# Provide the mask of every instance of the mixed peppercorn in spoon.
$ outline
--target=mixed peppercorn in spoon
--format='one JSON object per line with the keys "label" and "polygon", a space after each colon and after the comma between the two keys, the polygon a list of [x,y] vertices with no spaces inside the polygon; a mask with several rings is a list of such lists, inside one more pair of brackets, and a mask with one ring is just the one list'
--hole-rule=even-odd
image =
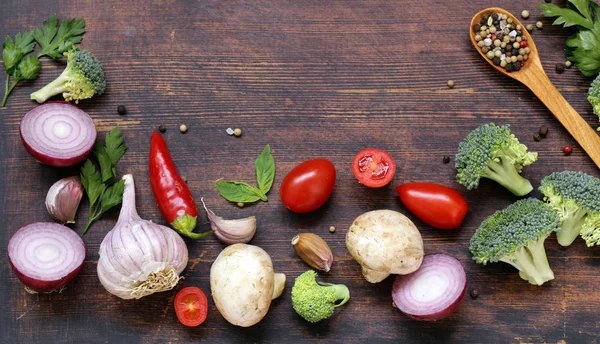
{"label": "mixed peppercorn in spoon", "polygon": [[505,14],[492,12],[483,15],[479,23],[473,26],[474,38],[478,46],[488,59],[492,60],[494,64],[503,68],[508,72],[519,71],[527,60],[530,52],[528,45],[527,37],[523,33],[524,27],[523,27]]}

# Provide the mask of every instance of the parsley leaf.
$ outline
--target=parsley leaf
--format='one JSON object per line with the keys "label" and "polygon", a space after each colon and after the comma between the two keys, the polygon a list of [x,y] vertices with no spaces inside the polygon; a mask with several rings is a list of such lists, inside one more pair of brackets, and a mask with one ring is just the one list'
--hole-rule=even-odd
{"label": "parsley leaf", "polygon": [[227,181],[218,181],[214,183],[221,195],[230,202],[243,203],[252,203],[259,200],[268,201],[267,194],[271,188],[274,181],[275,173],[275,163],[270,150],[270,146],[267,144],[255,161],[255,165],[257,177],[258,188],[243,182]]}
{"label": "parsley leaf", "polygon": [[96,142],[93,154],[97,161],[100,168],[100,173],[92,161],[89,158],[82,167],[80,175],[81,181],[89,200],[89,205],[88,222],[82,234],[85,234],[93,222],[98,219],[101,215],[122,202],[124,187],[124,179],[115,183],[116,177],[116,163],[126,151],[126,145],[125,145],[119,128],[115,126],[106,136],[106,146]]}
{"label": "parsley leaf", "polygon": [[553,25],[562,25],[565,27],[576,26],[581,26],[590,30],[593,26],[593,22],[591,17],[589,0],[570,0],[568,1],[574,5],[575,10],[568,8],[562,8],[553,4],[541,3],[537,5],[544,10],[542,14],[547,17],[557,17],[553,23]]}
{"label": "parsley leaf", "polygon": [[74,45],[80,43],[85,30],[85,21],[80,18],[66,19],[61,22],[59,27],[56,15],[54,15],[43,23],[43,29],[36,28],[34,32],[34,37],[40,47],[37,57],[47,56],[54,59],[61,58],[64,52],[68,50]]}

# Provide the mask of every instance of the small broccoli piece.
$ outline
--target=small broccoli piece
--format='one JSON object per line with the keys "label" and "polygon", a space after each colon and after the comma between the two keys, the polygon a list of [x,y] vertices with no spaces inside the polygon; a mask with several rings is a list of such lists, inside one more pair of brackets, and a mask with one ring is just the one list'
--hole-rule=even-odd
{"label": "small broccoli piece", "polygon": [[471,191],[478,187],[480,178],[484,177],[496,181],[517,196],[523,196],[531,192],[533,188],[530,182],[520,175],[523,166],[528,166],[537,160],[537,152],[527,152],[527,147],[519,142],[517,138],[511,133],[509,125],[499,126],[492,123],[480,126],[469,133],[459,145],[455,161],[455,166],[457,170],[457,181]]}
{"label": "small broccoli piece", "polygon": [[[600,75],[598,75],[593,81],[591,84],[590,88],[588,90],[588,102],[592,105],[594,114],[600,117]],[[600,127],[598,127],[597,130],[600,131]]]}
{"label": "small broccoli piece", "polygon": [[501,261],[512,265],[520,271],[519,276],[533,285],[541,285],[545,282],[554,279],[554,275],[549,265],[544,246],[544,241],[551,233],[557,229],[560,223],[560,217],[551,206],[535,198],[526,198],[518,201],[504,209],[496,212],[484,220],[471,239],[470,250],[476,262],[482,264]]}
{"label": "small broccoli piece", "polygon": [[105,82],[103,70],[99,60],[88,51],[74,48],[65,53],[68,59],[66,68],[59,77],[41,89],[31,94],[30,98],[40,103],[44,102],[52,96],[62,93],[65,100],[69,101],[74,100],[76,104],[80,99],[86,99],[90,98],[96,94],[101,95],[105,90]]}
{"label": "small broccoli piece", "polygon": [[548,202],[558,213],[562,222],[561,231],[557,233],[557,238],[560,245],[564,246],[568,246],[581,234],[588,246],[600,245],[600,180],[592,176],[582,172],[566,171],[555,172],[550,175],[543,178],[539,189],[544,195],[544,200]]}
{"label": "small broccoli piece", "polygon": [[[320,283],[315,280],[317,273],[313,270],[308,270],[296,278],[294,285],[291,292],[293,309],[302,317],[309,322],[314,323],[330,317],[334,312],[335,308],[344,305],[350,298],[350,293],[348,288],[344,285],[340,284]],[[337,303],[338,299],[342,301]]]}

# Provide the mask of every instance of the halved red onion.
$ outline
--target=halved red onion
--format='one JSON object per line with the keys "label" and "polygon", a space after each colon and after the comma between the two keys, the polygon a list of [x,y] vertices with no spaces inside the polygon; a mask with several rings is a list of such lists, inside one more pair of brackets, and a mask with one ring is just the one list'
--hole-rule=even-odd
{"label": "halved red onion", "polygon": [[82,161],[90,153],[94,146],[97,134],[94,122],[88,114],[72,104],[62,101],[53,101],[37,106],[24,115],[20,125],[20,131],[21,139],[26,149],[35,159],[44,164],[61,167],[74,165]]}
{"label": "halved red onion", "polygon": [[405,314],[419,320],[433,321],[445,318],[457,309],[466,291],[467,279],[463,265],[456,258],[442,254],[426,255],[419,269],[408,275],[399,275],[395,278],[392,289],[392,296],[395,306]]}
{"label": "halved red onion", "polygon": [[19,229],[11,238],[8,245],[8,256],[10,265],[21,282],[32,291],[39,292],[50,292],[62,288],[77,275],[83,264],[85,257],[85,247],[81,238],[71,229],[63,225],[51,222],[39,222],[27,225]]}

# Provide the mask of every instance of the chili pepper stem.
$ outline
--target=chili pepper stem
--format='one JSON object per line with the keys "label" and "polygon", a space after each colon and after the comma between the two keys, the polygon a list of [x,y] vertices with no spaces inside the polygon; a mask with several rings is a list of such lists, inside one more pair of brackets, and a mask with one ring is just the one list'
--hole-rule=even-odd
{"label": "chili pepper stem", "polygon": [[176,218],[170,225],[179,233],[184,236],[188,237],[192,239],[198,239],[203,238],[212,234],[214,232],[211,230],[205,232],[197,233],[193,232],[193,230],[196,226],[197,221],[197,217],[191,216],[187,213]]}

